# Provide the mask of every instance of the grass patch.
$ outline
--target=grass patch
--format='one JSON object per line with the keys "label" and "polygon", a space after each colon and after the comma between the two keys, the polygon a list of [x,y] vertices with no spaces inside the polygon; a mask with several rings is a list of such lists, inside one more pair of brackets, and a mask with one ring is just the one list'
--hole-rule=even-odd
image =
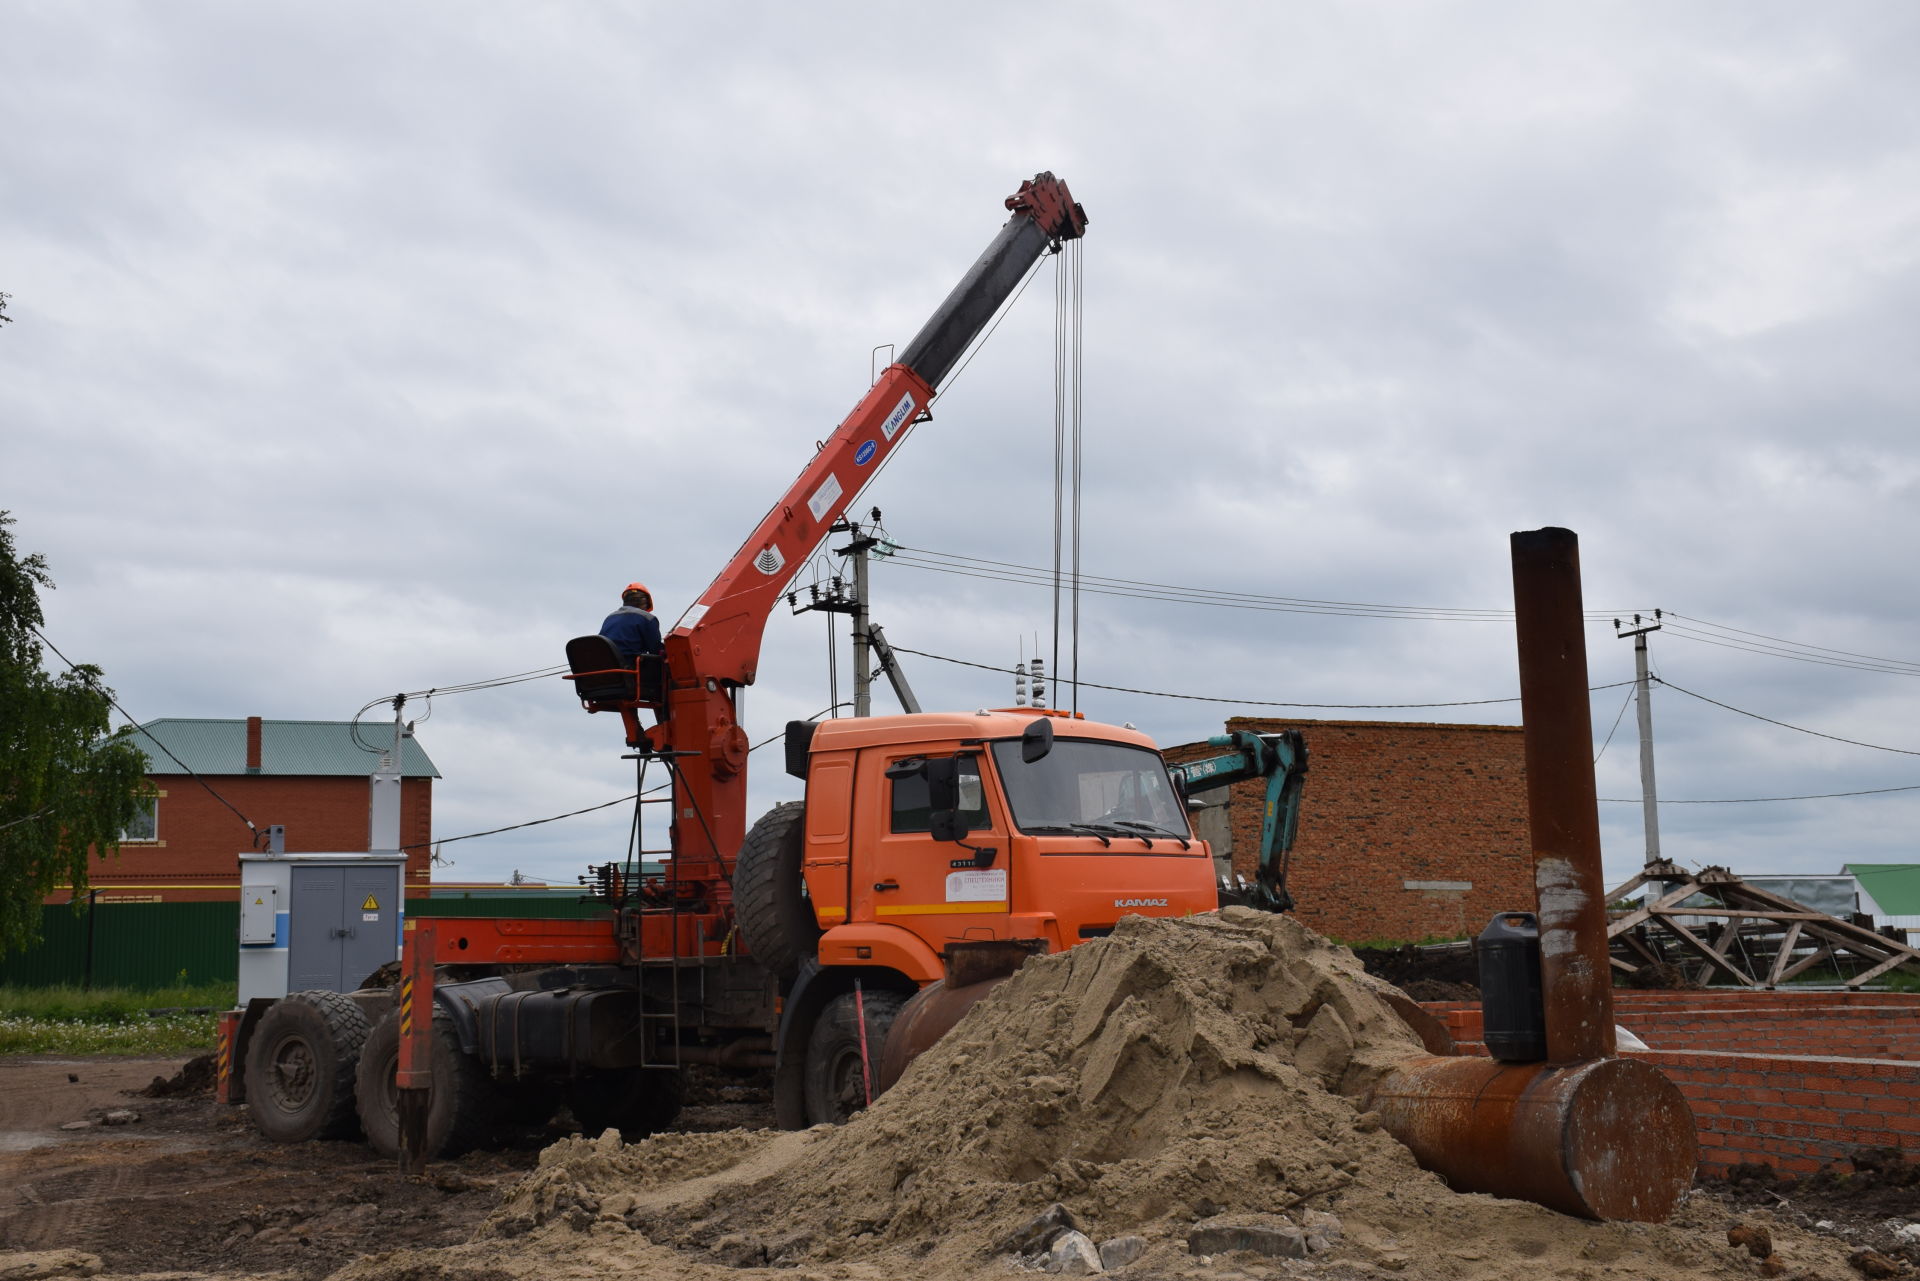
{"label": "grass patch", "polygon": [[1444,944],[1454,944],[1467,941],[1473,936],[1466,934],[1435,934],[1413,939],[1371,937],[1357,940],[1337,939],[1332,940],[1355,951],[1364,950],[1393,951],[1406,947],[1421,947]]}
{"label": "grass patch", "polygon": [[0,987],[0,1054],[121,1054],[136,1055],[190,1053],[213,1049],[217,1033],[217,1012],[234,1006],[237,994],[234,983],[219,983],[152,990]]}
{"label": "grass patch", "polygon": [[[1804,972],[1782,985],[1780,990],[1790,991],[1803,986],[1838,988],[1844,986],[1850,978],[1864,967],[1857,967],[1845,974],[1829,966],[1823,965]],[[1904,967],[1883,974],[1856,990],[1898,992],[1902,993],[1920,991],[1920,975]]]}

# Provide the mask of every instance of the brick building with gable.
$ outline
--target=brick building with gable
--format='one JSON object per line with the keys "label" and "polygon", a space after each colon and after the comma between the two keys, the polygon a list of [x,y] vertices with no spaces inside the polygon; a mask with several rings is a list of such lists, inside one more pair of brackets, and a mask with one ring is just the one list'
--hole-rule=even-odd
{"label": "brick building with gable", "polygon": [[[1273,732],[1298,729],[1306,740],[1309,764],[1288,880],[1299,919],[1310,928],[1344,941],[1418,939],[1476,934],[1496,912],[1532,908],[1535,902],[1525,785],[1524,734],[1520,726],[1232,717],[1227,731]],[[1231,787],[1225,821],[1231,836],[1233,870],[1251,880],[1255,869],[1265,787],[1256,779]],[[1167,749],[1169,760],[1188,760],[1218,751],[1199,743]]]}
{"label": "brick building with gable", "polygon": [[[370,849],[371,777],[381,757],[357,743],[349,722],[163,718],[139,727],[134,740],[148,756],[147,778],[158,794],[144,820],[129,831],[116,857],[92,857],[88,874],[99,902],[234,901],[239,887],[238,853],[254,849],[254,836],[242,819],[193,778],[196,774],[262,830],[275,823],[284,827],[287,852],[363,852]],[[433,781],[440,773],[410,734],[402,740],[401,843],[409,848],[405,882],[408,895],[424,894],[429,884]],[[392,729],[362,725],[361,736],[373,747],[390,746]],[[65,902],[63,893],[47,901]]]}

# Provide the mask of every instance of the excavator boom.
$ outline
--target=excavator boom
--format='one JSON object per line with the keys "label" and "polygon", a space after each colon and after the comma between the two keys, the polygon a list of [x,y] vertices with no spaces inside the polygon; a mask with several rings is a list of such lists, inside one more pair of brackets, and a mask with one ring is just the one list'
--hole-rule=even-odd
{"label": "excavator boom", "polygon": [[1255,882],[1243,892],[1232,896],[1246,905],[1277,912],[1290,910],[1295,903],[1286,885],[1288,857],[1297,831],[1300,798],[1307,768],[1307,748],[1299,730],[1287,730],[1267,735],[1240,731],[1209,738],[1208,745],[1231,749],[1224,754],[1168,766],[1186,796],[1251,779],[1265,779],[1261,834]]}

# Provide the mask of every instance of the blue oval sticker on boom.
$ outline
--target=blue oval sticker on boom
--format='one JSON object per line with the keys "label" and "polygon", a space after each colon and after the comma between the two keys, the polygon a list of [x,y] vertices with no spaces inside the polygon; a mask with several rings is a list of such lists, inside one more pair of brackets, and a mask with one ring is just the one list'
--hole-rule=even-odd
{"label": "blue oval sticker on boom", "polygon": [[859,446],[854,457],[854,462],[858,465],[865,465],[870,462],[877,452],[877,446],[876,442],[869,440]]}

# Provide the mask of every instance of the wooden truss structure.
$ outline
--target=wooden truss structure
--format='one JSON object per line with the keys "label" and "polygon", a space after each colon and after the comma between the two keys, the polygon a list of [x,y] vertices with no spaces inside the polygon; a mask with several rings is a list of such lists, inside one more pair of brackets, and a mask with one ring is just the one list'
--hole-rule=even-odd
{"label": "wooden truss structure", "polygon": [[[1631,976],[1647,965],[1699,963],[1695,981],[1729,982],[1750,988],[1774,988],[1822,964],[1832,967],[1845,987],[1856,990],[1902,966],[1920,975],[1920,951],[1856,924],[1813,909],[1750,884],[1726,868],[1711,867],[1695,872],[1660,859],[1608,894],[1610,904],[1651,886],[1642,905],[1611,921],[1608,932],[1614,968]],[[1679,906],[1695,897],[1706,901]]]}

